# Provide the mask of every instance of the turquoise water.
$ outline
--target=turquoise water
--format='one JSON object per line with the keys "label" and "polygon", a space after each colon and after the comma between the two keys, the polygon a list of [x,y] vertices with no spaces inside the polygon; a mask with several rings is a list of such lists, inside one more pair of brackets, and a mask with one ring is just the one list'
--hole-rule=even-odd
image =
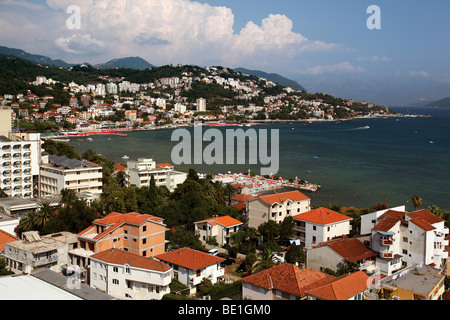
{"label": "turquoise water", "polygon": [[[416,194],[423,198],[423,208],[433,204],[450,211],[450,175],[449,171],[450,149],[450,109],[393,108],[402,113],[433,115],[429,118],[358,119],[353,121],[317,123],[286,123],[251,127],[255,129],[280,129],[280,167],[278,175],[286,178],[297,177],[322,185],[322,189],[318,193],[310,194],[313,205],[330,204],[338,204],[343,206],[370,207],[377,203],[385,203],[391,206],[406,205],[411,209],[409,197]],[[172,129],[131,133],[126,137],[113,136],[93,137],[93,141],[71,139],[71,143],[77,151],[82,152],[91,149],[114,161],[121,162],[124,154],[133,159],[140,157],[152,157],[159,163],[171,162],[171,151],[179,142],[171,142]],[[246,172],[250,169],[258,174],[261,166],[243,165],[181,165],[176,168],[188,169],[192,167],[199,172],[224,173],[229,172]],[[221,127],[222,132],[231,127]],[[204,142],[203,148],[210,142]]]}

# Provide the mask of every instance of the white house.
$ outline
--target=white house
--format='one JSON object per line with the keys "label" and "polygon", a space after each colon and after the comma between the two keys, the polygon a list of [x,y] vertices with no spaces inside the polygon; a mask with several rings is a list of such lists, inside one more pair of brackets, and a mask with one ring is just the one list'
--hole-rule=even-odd
{"label": "white house", "polygon": [[347,235],[350,233],[351,227],[350,222],[352,218],[327,208],[321,207],[307,212],[298,214],[293,216],[293,219],[295,223],[294,230],[296,232],[295,236],[305,248],[309,248],[313,246],[340,236]]}
{"label": "white house", "polygon": [[156,256],[155,258],[167,264],[173,268],[173,278],[188,286],[191,294],[196,292],[196,288],[205,278],[210,279],[213,284],[217,283],[225,274],[224,269],[219,265],[224,259],[199,251],[188,248],[182,248]]}
{"label": "white house", "polygon": [[201,239],[204,243],[210,237],[215,238],[218,244],[221,246],[225,244],[229,244],[230,242],[231,235],[239,231],[243,223],[240,221],[229,216],[224,216],[220,217],[216,215],[212,217],[212,218],[200,221],[194,222],[195,226],[195,231],[199,233]]}
{"label": "white house", "polygon": [[90,286],[94,288],[105,292],[110,295],[120,299],[147,300],[159,300],[166,294],[170,293],[169,285],[172,278],[172,268],[162,262],[119,249],[109,249],[90,256]]}
{"label": "white house", "polygon": [[393,272],[402,267],[408,267],[414,264],[423,264],[435,266],[439,268],[444,266],[445,261],[448,257],[448,253],[444,248],[449,244],[446,238],[449,233],[449,229],[445,227],[445,221],[426,210],[421,210],[409,213],[400,211],[389,210],[376,219],[376,225],[372,228],[371,235],[371,249],[379,253],[375,264],[380,268],[381,273],[390,276]]}
{"label": "white house", "polygon": [[298,191],[292,191],[290,192],[278,193],[267,195],[262,195],[251,199],[247,201],[248,226],[257,228],[258,226],[271,220],[280,223],[287,217],[291,216],[292,217],[297,214],[306,212],[310,210],[310,198]]}
{"label": "white house", "polygon": [[157,187],[165,186],[168,190],[173,191],[177,186],[185,181],[187,177],[187,173],[174,170],[174,166],[170,164],[158,164],[152,159],[147,159],[141,158],[136,161],[128,161],[125,171],[125,181],[128,186],[149,187],[152,175],[153,175]]}

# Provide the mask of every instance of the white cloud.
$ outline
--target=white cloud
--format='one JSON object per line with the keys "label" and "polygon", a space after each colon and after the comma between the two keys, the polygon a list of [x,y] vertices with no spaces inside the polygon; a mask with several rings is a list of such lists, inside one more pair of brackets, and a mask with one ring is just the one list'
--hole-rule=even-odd
{"label": "white cloud", "polygon": [[346,61],[344,62],[332,65],[322,65],[308,68],[305,70],[300,72],[300,73],[308,75],[320,75],[330,73],[357,73],[364,72],[364,69],[361,67],[352,65],[350,62]]}
{"label": "white cloud", "polygon": [[377,62],[390,62],[391,60],[391,59],[385,56],[381,57],[377,56],[372,56],[368,57],[362,57],[358,58],[358,61],[362,61]]}
{"label": "white cloud", "polygon": [[409,74],[409,76],[414,77],[428,77],[431,75],[428,72],[424,71],[410,71]]}
{"label": "white cloud", "polygon": [[108,50],[108,46],[103,42],[92,38],[91,34],[80,35],[76,34],[69,37],[61,37],[55,40],[55,44],[58,48],[67,53],[78,55],[97,55],[106,53]]}
{"label": "white cloud", "polygon": [[[306,51],[330,51],[338,45],[308,39],[301,34],[293,31],[293,22],[286,15],[272,14],[261,21],[260,25],[250,20],[242,30],[234,31],[234,15],[230,8],[223,6],[214,6],[188,0],[137,0],[129,1],[107,0],[84,0],[77,4],[81,10],[81,32],[92,35],[88,42],[95,46],[94,40],[108,44],[111,50],[110,56],[140,55],[155,64],[170,63],[202,63],[207,60],[225,64],[239,64],[255,60],[255,55],[259,58],[277,55],[281,57],[291,59]],[[61,30],[56,41],[58,47],[68,52],[74,51],[79,52],[84,51],[71,48],[69,44],[77,40],[73,35],[73,30]],[[67,18],[66,9],[74,4],[74,0],[47,0],[47,5]],[[100,48],[104,48],[101,44],[97,43]]]}

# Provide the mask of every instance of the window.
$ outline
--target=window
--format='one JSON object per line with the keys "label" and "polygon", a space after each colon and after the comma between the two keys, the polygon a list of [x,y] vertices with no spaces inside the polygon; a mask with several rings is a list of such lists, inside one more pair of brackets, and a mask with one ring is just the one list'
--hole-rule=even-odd
{"label": "window", "polygon": [[407,237],[403,237],[403,242],[408,242],[408,238]]}
{"label": "window", "polygon": [[144,233],[147,229],[147,226],[144,225],[143,227],[143,231]]}
{"label": "window", "polygon": [[313,226],[313,231],[316,231],[316,226]]}
{"label": "window", "polygon": [[130,266],[129,265],[125,265],[124,272],[126,274],[131,274]]}
{"label": "window", "polygon": [[142,241],[143,244],[146,244],[146,239],[145,237]]}
{"label": "window", "polygon": [[119,285],[119,280],[117,279],[112,279],[112,284],[117,285]]}
{"label": "window", "polygon": [[113,271],[114,273],[118,273],[118,267],[113,267]]}
{"label": "window", "polygon": [[316,243],[316,236],[313,236],[312,239],[312,243]]}

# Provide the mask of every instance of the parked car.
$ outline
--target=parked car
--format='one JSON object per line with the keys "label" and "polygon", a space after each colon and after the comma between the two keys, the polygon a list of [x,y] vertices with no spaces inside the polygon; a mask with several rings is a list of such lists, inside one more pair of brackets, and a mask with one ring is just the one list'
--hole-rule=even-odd
{"label": "parked car", "polygon": [[225,260],[220,263],[221,267],[225,267],[231,265],[235,263],[235,261],[236,260],[232,259],[229,258]]}
{"label": "parked car", "polygon": [[244,272],[246,271],[246,267],[245,263],[241,263],[236,270],[236,272],[241,273],[239,272]]}
{"label": "parked car", "polygon": [[214,255],[214,256],[218,255],[219,252],[218,249],[210,249],[208,252],[208,254]]}

